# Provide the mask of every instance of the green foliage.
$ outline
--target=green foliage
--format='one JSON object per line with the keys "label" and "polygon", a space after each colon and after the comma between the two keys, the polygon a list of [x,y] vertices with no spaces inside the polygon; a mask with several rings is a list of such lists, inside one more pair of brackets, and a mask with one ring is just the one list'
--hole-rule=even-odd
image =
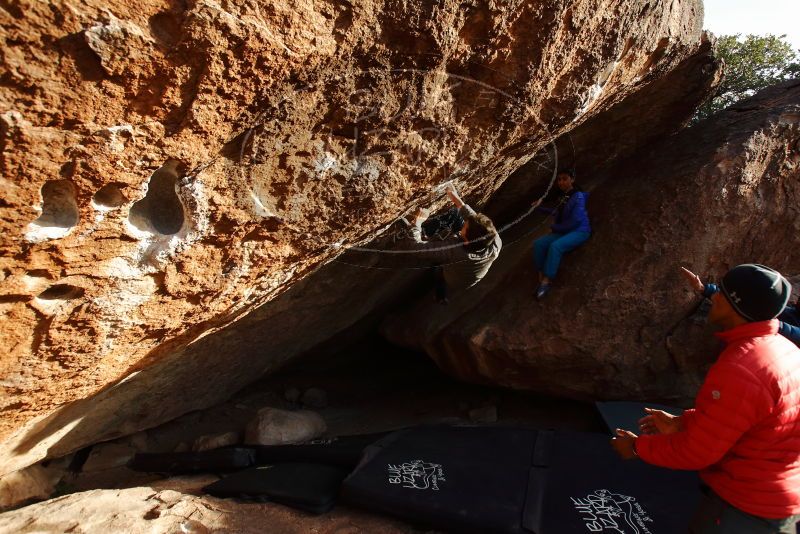
{"label": "green foliage", "polygon": [[698,110],[694,120],[700,120],[728,107],[738,101],[754,94],[759,90],[792,78],[800,77],[800,57],[787,40],[785,35],[778,36],[770,35],[760,36],[751,34],[743,38],[740,34],[722,36],[718,38],[717,49],[717,56],[725,61],[725,76],[715,95]]}

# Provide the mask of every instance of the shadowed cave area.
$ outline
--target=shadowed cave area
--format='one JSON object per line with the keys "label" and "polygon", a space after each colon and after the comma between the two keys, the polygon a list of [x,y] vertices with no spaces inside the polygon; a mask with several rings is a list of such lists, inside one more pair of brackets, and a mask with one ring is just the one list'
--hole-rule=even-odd
{"label": "shadowed cave area", "polygon": [[66,229],[72,228],[77,224],[79,217],[78,208],[75,197],[75,186],[69,180],[52,180],[46,182],[41,189],[42,202],[41,215],[31,224],[41,227],[52,227]]}

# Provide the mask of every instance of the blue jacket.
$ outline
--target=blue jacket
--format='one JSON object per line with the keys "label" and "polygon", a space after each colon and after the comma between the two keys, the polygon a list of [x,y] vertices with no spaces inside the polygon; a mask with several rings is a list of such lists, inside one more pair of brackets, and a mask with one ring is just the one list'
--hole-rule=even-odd
{"label": "blue jacket", "polygon": [[555,215],[555,222],[551,227],[551,232],[559,234],[565,234],[577,231],[591,233],[591,228],[588,215],[586,208],[586,202],[588,197],[588,193],[577,190],[573,190],[565,204],[557,209],[543,208],[537,208],[538,211],[551,215]]}
{"label": "blue jacket", "polygon": [[[800,347],[800,313],[795,306],[786,306],[781,314],[777,317],[779,321],[779,333]],[[714,284],[704,284],[703,296],[709,298],[715,293],[719,291],[719,287]]]}

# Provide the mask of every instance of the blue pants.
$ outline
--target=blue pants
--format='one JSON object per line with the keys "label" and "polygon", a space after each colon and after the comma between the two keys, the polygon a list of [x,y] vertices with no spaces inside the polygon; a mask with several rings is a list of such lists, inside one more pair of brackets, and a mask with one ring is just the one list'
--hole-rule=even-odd
{"label": "blue pants", "polygon": [[538,270],[544,274],[548,279],[554,279],[558,270],[561,260],[562,255],[575,249],[586,241],[590,237],[590,233],[575,231],[565,234],[556,234],[552,233],[535,240],[534,245],[534,260]]}

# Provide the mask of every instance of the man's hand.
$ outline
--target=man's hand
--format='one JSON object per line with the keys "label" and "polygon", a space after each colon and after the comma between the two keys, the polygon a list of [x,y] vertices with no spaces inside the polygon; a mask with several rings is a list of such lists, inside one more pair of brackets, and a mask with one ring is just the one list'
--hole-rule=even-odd
{"label": "man's hand", "polygon": [[531,205],[532,208],[534,209],[538,207],[541,204],[542,200],[540,199],[536,199],[538,200],[533,201]]}
{"label": "man's hand", "polygon": [[445,191],[453,204],[460,209],[464,205],[463,202],[459,196],[455,187],[452,183],[446,184]]}
{"label": "man's hand", "polygon": [[419,207],[415,213],[414,218],[414,223],[419,224],[427,220],[430,214],[429,210],[425,209],[426,208]]}
{"label": "man's hand", "polygon": [[687,281],[694,291],[703,292],[704,290],[704,285],[700,277],[687,269],[681,266],[681,273]]}
{"label": "man's hand", "polygon": [[612,446],[622,459],[627,460],[635,458],[638,456],[635,450],[635,441],[638,436],[631,432],[620,429],[616,429],[616,435],[618,436],[611,439],[611,444]]}
{"label": "man's hand", "polygon": [[683,430],[682,416],[678,416],[670,414],[664,411],[650,408],[644,408],[647,415],[639,420],[639,427],[643,434],[672,434]]}

